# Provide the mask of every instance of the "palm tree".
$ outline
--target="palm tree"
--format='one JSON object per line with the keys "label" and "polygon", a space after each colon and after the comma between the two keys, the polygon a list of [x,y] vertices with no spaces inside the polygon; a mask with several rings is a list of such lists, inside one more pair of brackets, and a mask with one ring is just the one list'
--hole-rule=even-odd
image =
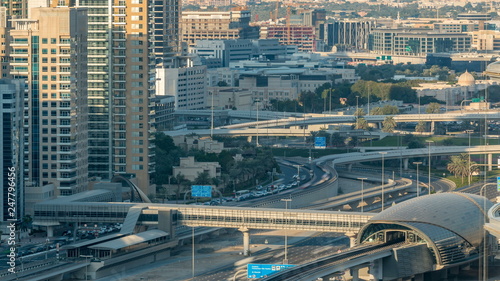
{"label": "palm tree", "polygon": [[176,204],[178,204],[178,199],[180,195],[182,188],[185,184],[189,182],[183,174],[179,173],[175,176],[176,183],[177,181],[176,199]]}
{"label": "palm tree", "polygon": [[469,161],[468,154],[464,153],[461,153],[463,154],[451,156],[451,161],[447,164],[447,169],[457,177],[461,177],[462,182],[463,184],[464,177],[469,176],[478,168],[472,168],[476,163],[472,161],[470,163]]}
{"label": "palm tree", "polygon": [[419,121],[415,128],[415,131],[421,133],[421,132],[425,132],[426,124],[424,121]]}
{"label": "palm tree", "polygon": [[396,123],[393,116],[386,116],[383,122],[383,127],[382,131],[385,132],[390,133],[394,132],[394,128],[395,128],[397,124]]}
{"label": "palm tree", "polygon": [[355,111],[354,115],[357,117],[363,116],[366,115],[366,114],[363,108],[359,108]]}
{"label": "palm tree", "polygon": [[361,129],[366,130],[368,127],[368,123],[366,119],[364,118],[358,118],[355,124],[355,129]]}

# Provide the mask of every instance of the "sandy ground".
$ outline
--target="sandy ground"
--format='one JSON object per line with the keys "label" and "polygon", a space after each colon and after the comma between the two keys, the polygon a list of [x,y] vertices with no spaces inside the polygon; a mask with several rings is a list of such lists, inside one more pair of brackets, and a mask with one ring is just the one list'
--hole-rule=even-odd
{"label": "sandy ground", "polygon": [[[251,258],[241,255],[243,249],[242,244],[242,235],[239,231],[233,233],[224,235],[217,238],[202,242],[196,246],[195,261],[195,271],[196,275],[200,275],[209,270],[235,264],[243,266],[250,262]],[[122,273],[117,275],[99,279],[109,281],[119,280],[128,281],[167,281],[190,280],[192,276],[192,250],[191,245],[182,246],[178,253],[167,261],[161,262],[154,265],[145,266],[139,269],[132,270],[128,273]],[[261,232],[252,233],[251,237],[252,241],[251,249],[254,253],[265,248],[271,248],[275,249],[283,247],[283,231],[263,231]],[[293,243],[305,238],[313,234],[312,232],[288,231],[289,242]],[[204,248],[213,248],[214,252],[209,254],[199,253],[198,251]],[[248,280],[245,278],[237,278],[240,280]]]}

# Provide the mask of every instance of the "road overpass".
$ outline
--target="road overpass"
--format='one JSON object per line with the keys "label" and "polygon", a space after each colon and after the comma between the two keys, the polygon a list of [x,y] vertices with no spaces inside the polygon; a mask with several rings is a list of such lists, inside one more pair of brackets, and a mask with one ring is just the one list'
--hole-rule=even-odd
{"label": "road overpass", "polygon": [[[228,125],[214,128],[213,130],[209,129],[177,131],[164,131],[165,135],[176,136],[194,134],[204,136],[213,135],[256,136],[303,136],[307,133],[308,135],[313,130],[317,131],[316,127],[312,129],[307,128],[312,125],[343,124],[352,124],[356,122],[356,116],[352,115],[307,114],[295,113],[289,113],[283,118],[283,113],[277,112],[267,112],[263,113],[259,112],[259,121],[248,122]],[[433,131],[435,122],[468,121],[493,120],[500,121],[500,112],[496,111],[488,111],[486,112],[474,112],[431,114],[410,114],[388,115],[366,115],[362,117],[369,123],[376,123],[381,128],[383,122],[387,116],[393,117],[396,123],[413,122],[423,121],[431,124],[431,131]],[[251,111],[228,111],[228,118],[245,119],[256,119],[256,113]],[[370,136],[375,135],[375,132],[370,132]],[[205,114],[211,113],[205,110]],[[202,111],[197,114],[203,114]]]}

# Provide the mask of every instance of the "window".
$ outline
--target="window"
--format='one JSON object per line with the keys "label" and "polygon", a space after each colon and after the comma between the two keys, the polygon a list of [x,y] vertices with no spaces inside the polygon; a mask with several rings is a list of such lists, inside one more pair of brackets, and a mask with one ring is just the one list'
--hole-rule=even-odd
{"label": "window", "polygon": [[132,165],[132,169],[135,170],[143,170],[143,165]]}

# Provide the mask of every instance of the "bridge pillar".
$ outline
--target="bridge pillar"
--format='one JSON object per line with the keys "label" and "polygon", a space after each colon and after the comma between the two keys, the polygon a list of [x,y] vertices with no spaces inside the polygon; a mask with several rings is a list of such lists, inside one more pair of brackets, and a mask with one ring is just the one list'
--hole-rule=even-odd
{"label": "bridge pillar", "polygon": [[47,237],[52,237],[54,236],[54,232],[53,234],[54,227],[52,226],[47,226]]}
{"label": "bridge pillar", "polygon": [[383,280],[383,264],[382,259],[377,259],[370,264],[369,273],[374,277],[370,279],[373,280],[379,281],[377,280]]}
{"label": "bridge pillar", "polygon": [[350,244],[350,248],[354,247],[356,244],[356,233],[351,232],[348,232],[344,234],[349,238]]}
{"label": "bridge pillar", "polygon": [[492,154],[490,152],[487,157],[488,159],[488,171],[492,171],[492,163],[493,165],[492,161],[493,162],[492,158]]}
{"label": "bridge pillar", "polygon": [[348,172],[351,172],[352,170],[352,164],[348,164],[347,167]]}
{"label": "bridge pillar", "polygon": [[424,281],[424,274],[415,274],[413,280],[416,281]]}
{"label": "bridge pillar", "polygon": [[249,256],[250,254],[250,240],[249,229],[247,228],[241,228],[237,230],[241,231],[243,234],[243,252],[244,256]]}
{"label": "bridge pillar", "polygon": [[350,268],[350,272],[352,279],[350,280],[355,281],[359,281],[359,268],[352,268],[351,270]]}
{"label": "bridge pillar", "polygon": [[252,136],[248,136],[247,139],[248,142],[251,143],[252,143]]}
{"label": "bridge pillar", "polygon": [[404,158],[403,161],[403,166],[405,171],[408,170],[409,158]]}
{"label": "bridge pillar", "polygon": [[431,124],[430,131],[432,133],[433,133],[435,129],[435,121],[431,121],[430,126]]}

